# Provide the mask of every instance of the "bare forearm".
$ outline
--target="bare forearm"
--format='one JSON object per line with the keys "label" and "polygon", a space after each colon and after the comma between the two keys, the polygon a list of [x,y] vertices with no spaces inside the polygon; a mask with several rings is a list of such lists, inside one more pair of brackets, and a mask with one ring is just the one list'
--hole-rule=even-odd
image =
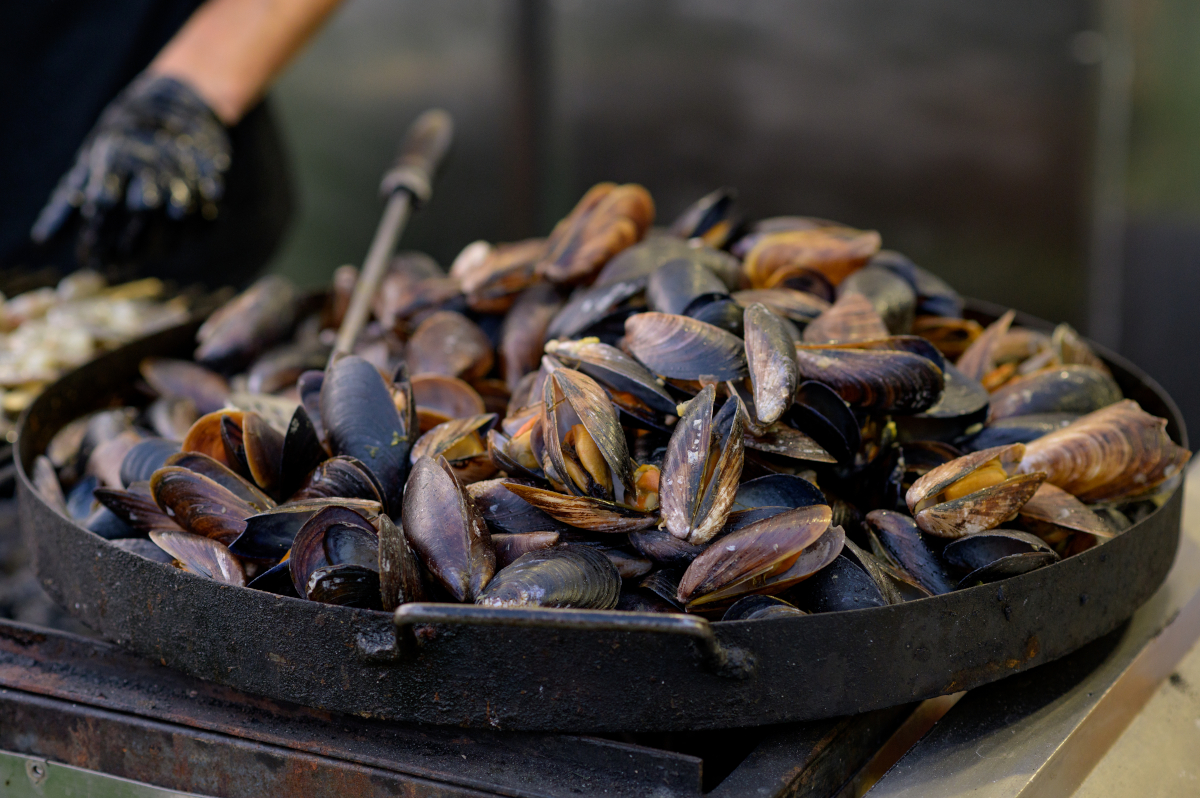
{"label": "bare forearm", "polygon": [[271,82],[342,0],[207,0],[194,14],[151,63],[149,71],[178,78],[192,86],[225,124],[233,124],[262,97]]}

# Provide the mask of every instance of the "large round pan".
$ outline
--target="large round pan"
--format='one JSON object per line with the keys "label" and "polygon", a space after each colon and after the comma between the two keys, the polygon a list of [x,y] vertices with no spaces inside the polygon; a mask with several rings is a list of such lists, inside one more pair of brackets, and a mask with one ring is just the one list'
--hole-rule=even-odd
{"label": "large round pan", "polygon": [[[206,679],[263,695],[330,710],[386,719],[491,728],[585,732],[638,731],[740,727],[846,715],[976,687],[1058,658],[1117,627],[1162,584],[1178,544],[1182,492],[1177,490],[1160,509],[1111,542],[1024,576],[901,605],[793,618],[711,623],[696,617],[584,611],[520,611],[433,604],[402,606],[396,615],[307,602],[209,581],[125,552],[59,515],[37,496],[28,478],[33,459],[65,422],[129,394],[140,359],[152,355],[185,355],[192,349],[194,326],[177,328],[126,346],[62,378],[29,408],[19,428],[20,514],[42,585],[59,604],[108,639],[164,664]],[[1127,361],[1103,352],[1125,392],[1150,412],[1168,418],[1174,440],[1187,445],[1180,413],[1160,387]],[[997,309],[975,304],[976,313],[993,317]],[[1025,326],[1046,327],[1036,319],[1020,318]]]}

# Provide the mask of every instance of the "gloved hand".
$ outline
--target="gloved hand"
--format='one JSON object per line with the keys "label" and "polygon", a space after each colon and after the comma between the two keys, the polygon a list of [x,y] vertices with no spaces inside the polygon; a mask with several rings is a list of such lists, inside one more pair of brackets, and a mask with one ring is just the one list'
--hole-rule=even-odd
{"label": "gloved hand", "polygon": [[224,190],[223,174],[230,166],[231,150],[226,128],[207,105],[189,86],[171,77],[141,74],[109,104],[79,149],[74,166],[63,176],[30,233],[38,244],[50,239],[78,208],[83,222],[79,240],[81,260],[109,260],[114,254],[131,258],[150,223],[177,221],[199,210],[204,219],[214,219]]}

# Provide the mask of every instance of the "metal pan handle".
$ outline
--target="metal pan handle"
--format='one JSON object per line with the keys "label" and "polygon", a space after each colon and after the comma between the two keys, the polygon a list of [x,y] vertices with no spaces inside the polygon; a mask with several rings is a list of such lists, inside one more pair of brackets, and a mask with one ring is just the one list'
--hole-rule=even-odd
{"label": "metal pan handle", "polygon": [[711,624],[703,618],[688,615],[561,609],[512,609],[438,603],[410,603],[399,606],[394,612],[395,639],[383,647],[359,637],[360,654],[376,662],[409,660],[415,657],[422,642],[413,629],[416,625],[443,624],[524,628],[653,633],[691,637],[704,666],[716,674],[732,678],[744,679],[753,676],[757,660],[752,653],[739,647],[723,645],[716,637]]}

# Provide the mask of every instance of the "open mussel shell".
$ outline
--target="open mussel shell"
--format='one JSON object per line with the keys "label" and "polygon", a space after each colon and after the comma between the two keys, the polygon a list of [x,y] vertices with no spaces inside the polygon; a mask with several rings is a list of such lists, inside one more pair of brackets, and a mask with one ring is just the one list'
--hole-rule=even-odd
{"label": "open mussel shell", "polygon": [[228,416],[222,417],[222,436],[227,456],[232,466],[268,494],[276,493],[281,488],[281,472],[284,441],[284,436],[276,430],[258,413],[247,411],[242,414],[241,423],[237,424]]}
{"label": "open mussel shell", "polygon": [[1057,562],[1061,558],[1053,551],[1040,551],[1015,554],[999,558],[990,564],[968,574],[960,580],[958,587],[964,588],[1021,575]]}
{"label": "open mussel shell", "polygon": [[[571,494],[631,504],[634,492],[627,443],[615,409],[604,390],[586,374],[561,367],[553,371],[545,381],[543,395],[543,434],[546,452],[555,472]],[[544,459],[543,468],[550,468]]]}
{"label": "open mussel shell", "polygon": [[322,445],[318,431],[305,407],[301,405],[296,408],[288,424],[282,446],[278,494],[283,497],[290,497],[299,489],[309,475],[329,456]]}
{"label": "open mussel shell", "polygon": [[1020,466],[1021,472],[1045,472],[1048,482],[1069,492],[1084,502],[1116,501],[1149,492],[1180,473],[1190,458],[1190,452],[1171,441],[1166,431],[1167,420],[1147,414],[1134,400],[1124,400],[1080,418],[1068,426],[1029,443]]}
{"label": "open mussel shell", "polygon": [[190,399],[200,414],[205,414],[219,410],[225,406],[230,394],[230,387],[225,378],[194,362],[168,358],[146,358],[139,365],[139,372],[149,385],[160,397]]}
{"label": "open mussel shell", "polygon": [[1021,506],[1033,496],[1046,477],[1044,473],[1016,473],[1025,451],[1024,444],[1012,444],[969,454],[933,469],[917,480],[906,493],[905,501],[917,524],[926,533],[940,537],[952,538],[994,528],[1015,515]]}
{"label": "open mussel shell", "polygon": [[246,519],[255,514],[255,508],[226,488],[209,478],[186,468],[175,466],[166,466],[155,473],[149,485],[155,501],[162,510],[184,529],[197,535],[213,538],[224,544],[232,542],[244,531]]}
{"label": "open mussel shell", "polygon": [[738,600],[727,609],[720,620],[727,621],[754,620],[769,618],[801,616],[807,614],[790,603],[774,596],[756,595],[750,595]]}
{"label": "open mussel shell", "polygon": [[799,385],[789,414],[795,426],[811,437],[839,463],[847,463],[853,460],[861,445],[861,429],[854,413],[834,389],[818,381],[806,380]]}
{"label": "open mussel shell", "polygon": [[536,267],[538,274],[553,283],[567,285],[591,281],[606,262],[618,253],[641,240],[654,219],[655,209],[651,196],[641,185],[600,183],[591,188],[579,201],[569,215],[558,222],[546,242],[546,254]]}
{"label": "open mussel shell", "polygon": [[794,336],[786,321],[761,304],[755,302],[744,310],[745,350],[748,370],[753,389],[756,420],[761,424],[771,424],[779,420],[790,406],[799,383],[799,374],[797,369]]}
{"label": "open mussel shell", "polygon": [[869,576],[876,584],[880,594],[888,604],[898,604],[906,600],[899,590],[895,580],[889,574],[889,565],[870,552],[862,549],[847,537],[841,556],[847,558]]}
{"label": "open mussel shell", "polygon": [[120,472],[121,484],[126,487],[135,482],[146,482],[151,478],[154,472],[166,464],[167,459],[181,450],[178,442],[160,438],[147,438],[134,445],[127,453],[121,463]]}
{"label": "open mussel shell", "polygon": [[486,522],[454,475],[453,469],[445,459],[421,458],[413,467],[408,488],[413,491],[410,500],[403,504],[403,529],[426,569],[459,601],[473,602],[495,573],[495,556]]}
{"label": "open mussel shell", "polygon": [[257,512],[263,512],[275,507],[275,502],[249,481],[214,459],[198,452],[183,451],[172,455],[165,462],[165,466],[175,466],[182,467],[208,478],[225,488],[250,506]]}
{"label": "open mussel shell", "polygon": [[906,334],[911,331],[917,308],[917,295],[908,281],[879,264],[870,263],[847,277],[839,287],[839,295],[859,294],[868,299],[877,314],[892,334]]}
{"label": "open mussel shell", "polygon": [[422,601],[426,595],[418,557],[411,547],[402,529],[387,516],[381,514],[374,521],[378,534],[378,567],[381,607],[385,611],[392,611],[402,603]]}
{"label": "open mussel shell", "polygon": [[574,544],[566,544],[521,555],[511,564],[499,571],[475,601],[479,605],[498,607],[519,607],[534,606],[585,609],[611,609],[616,606],[621,588],[620,574],[604,553],[593,547]]}
{"label": "open mussel shell", "polygon": [[845,348],[812,348],[797,346],[796,353],[799,375],[804,380],[814,380],[829,386],[847,403],[864,411],[880,413],[913,414],[925,411],[936,404],[943,392],[944,378],[941,370],[928,358],[906,352],[891,350],[864,350]]}
{"label": "open mussel shell", "polygon": [[1079,499],[1050,483],[1043,483],[1031,499],[1020,508],[1019,513],[1022,524],[1044,538],[1057,537],[1062,531],[1081,532],[1100,538],[1111,538],[1118,532],[1106,519],[1082,503]]}
{"label": "open mussel shell", "polygon": [[657,516],[620,504],[586,496],[574,496],[506,480],[505,487],[523,500],[565,525],[594,532],[611,533],[628,533],[646,529],[657,522]]}
{"label": "open mussel shell", "polygon": [[221,410],[201,416],[188,431],[181,444],[182,451],[202,453],[230,468],[235,467],[235,462],[227,452],[223,432],[224,424],[231,423],[240,430],[243,414],[241,410]]}
{"label": "open mussel shell", "polygon": [[889,605],[876,580],[847,556],[839,556],[832,563],[789,591],[788,596],[797,608],[812,613],[836,612]]}
{"label": "open mussel shell", "polygon": [[628,311],[621,311],[631,299],[641,294],[645,286],[645,278],[638,280],[625,280],[603,285],[577,289],[567,302],[550,322],[545,331],[546,340],[558,339],[562,340],[580,337],[617,315],[623,320]]}
{"label": "open mussel shell", "polygon": [[296,536],[301,528],[316,514],[330,506],[351,510],[368,519],[373,519],[381,513],[381,506],[378,501],[346,498],[321,498],[295,501],[280,505],[268,511],[251,516],[246,519],[245,529],[240,536],[229,545],[231,551],[238,556],[246,559],[264,562],[272,562],[281,559],[293,545]]}
{"label": "open mussel shell", "polygon": [[885,557],[913,578],[916,583],[934,595],[940,595],[952,591],[955,585],[934,553],[922,538],[916,523],[909,517],[889,510],[873,510],[865,516],[872,538],[873,548],[877,543]]}
{"label": "open mussel shell", "polygon": [[969,378],[980,382],[997,366],[995,355],[997,346],[1006,334],[1015,318],[1015,311],[1010,310],[986,327],[983,331],[959,358],[955,365]]}
{"label": "open mussel shell", "polygon": [[817,541],[830,528],[831,510],[825,504],[785,511],[724,537],[694,560],[682,576],[676,598],[689,609],[719,606],[745,594],[759,592],[769,587],[771,578],[787,572],[796,562],[805,548]]}
{"label": "open mussel shell", "polygon": [[723,525],[734,500],[744,461],[744,449],[741,399],[732,396],[714,415],[715,388],[709,384],[687,406],[668,443],[660,483],[660,499],[662,515],[667,529],[674,536],[693,544],[703,543],[711,539]]}
{"label": "open mussel shell", "polygon": [[889,330],[869,299],[860,293],[844,293],[827,310],[805,327],[803,334],[803,342],[809,344],[844,343],[875,340],[888,337]]}
{"label": "open mussel shell", "polygon": [[[311,594],[314,573],[329,566],[350,565],[363,569],[376,570],[378,566],[378,536],[376,530],[362,515],[347,507],[326,506],[311,516],[301,527],[296,535],[287,561],[295,589],[299,595],[315,600]],[[376,575],[373,603],[379,602],[378,579]],[[325,598],[326,603],[337,603]],[[359,581],[350,574],[352,581]]]}
{"label": "open mussel shell", "polygon": [[1080,417],[1075,413],[1050,413],[1048,414],[1032,414],[991,421],[976,435],[961,444],[965,451],[976,451],[1014,443],[1028,443],[1068,425]]}
{"label": "open mussel shell", "polygon": [[631,316],[626,322],[626,346],[633,356],[654,373],[669,378],[691,380],[701,376],[710,376],[718,380],[740,379],[747,376],[746,363],[743,341],[733,334],[714,326],[685,316],[648,312]]}
{"label": "open mussel shell", "polygon": [[658,268],[649,278],[646,289],[647,306],[652,311],[670,314],[683,314],[688,307],[701,297],[711,298],[727,296],[726,285],[711,271],[691,258],[683,257],[670,260]]}
{"label": "open mussel shell", "polygon": [[422,456],[436,457],[444,456],[455,470],[460,481],[466,484],[492,477],[497,469],[489,457],[487,445],[483,437],[498,418],[495,414],[484,414],[461,419],[453,419],[438,425],[421,436],[412,447],[409,459],[414,463]]}
{"label": "open mussel shell", "polygon": [[345,563],[343,564],[322,566],[315,569],[310,573],[305,587],[305,595],[310,601],[369,609],[381,609],[380,596],[380,575],[375,569],[356,564]]}
{"label": "open mussel shell", "polygon": [[478,326],[461,314],[451,311],[438,311],[424,319],[407,342],[405,353],[409,368],[413,374],[438,374],[461,378],[468,381],[485,376],[494,364],[494,355],[491,342]]}
{"label": "open mussel shell", "polygon": [[395,514],[400,506],[409,465],[408,454],[415,431],[409,429],[396,407],[387,383],[373,365],[356,356],[346,356],[336,361],[327,371],[320,394],[321,415],[330,446],[335,454],[351,456],[363,463],[384,488],[387,512]]}
{"label": "open mussel shell", "polygon": [[995,420],[1036,413],[1089,413],[1122,400],[1121,390],[1109,374],[1091,366],[1083,365],[1066,365],[1047,369],[1010,381],[991,395],[990,419]]}
{"label": "open mussel shell", "polygon": [[420,424],[420,430],[423,434],[433,427],[450,419],[470,417],[485,414],[486,408],[483,399],[473,387],[460,379],[443,375],[428,374],[413,377],[410,382]]}
{"label": "open mussel shell", "polygon": [[508,534],[517,535],[544,531],[559,532],[566,530],[566,526],[560,523],[515,494],[507,488],[506,484],[529,484],[509,478],[484,480],[466,486],[466,491],[493,534]]}
{"label": "open mussel shell", "polygon": [[290,499],[290,503],[320,499],[332,499],[336,498],[369,500],[382,504],[384,500],[384,492],[376,477],[361,461],[343,454],[324,461],[310,472]]}
{"label": "open mussel shell", "polygon": [[745,425],[744,440],[745,448],[766,454],[791,460],[825,463],[836,463],[837,459],[816,442],[812,437],[783,421],[778,421],[757,430],[752,429],[752,424],[748,420]]}
{"label": "open mussel shell", "polygon": [[546,352],[556,357],[567,366],[581,371],[604,386],[617,409],[639,422],[652,422],[655,427],[663,425],[661,420],[676,413],[676,403],[656,376],[640,363],[617,348],[592,339],[573,341],[549,341],[546,346]]}
{"label": "open mussel shell", "polygon": [[780,284],[803,269],[818,272],[836,287],[850,274],[865,264],[867,260],[880,249],[881,239],[877,232],[834,226],[822,226],[803,229],[791,229],[764,235],[745,256],[744,267],[747,276],[754,288],[770,288]]}
{"label": "open mussel shell", "polygon": [[933,405],[921,414],[898,416],[896,420],[902,440],[930,440],[957,441],[977,433],[987,420],[990,403],[990,395],[979,383],[969,379],[951,363],[943,362],[944,387],[940,399]]}
{"label": "open mussel shell", "polygon": [[728,290],[734,290],[739,287],[741,276],[741,265],[737,258],[710,246],[700,245],[695,241],[684,241],[671,235],[657,235],[652,232],[646,239],[620,253],[607,263],[596,278],[595,286],[604,287],[623,282],[631,283],[640,289],[645,287],[649,277],[661,266],[671,260],[679,258],[689,259],[707,268],[724,282]]}
{"label": "open mussel shell", "polygon": [[995,529],[951,541],[944,547],[942,555],[947,563],[961,572],[973,572],[988,567],[1000,559],[1014,555],[1039,553],[1052,555],[1051,562],[1058,559],[1050,547],[1035,535],[1015,530]]}
{"label": "open mussel shell", "polygon": [[670,234],[685,239],[699,239],[712,246],[722,248],[733,239],[740,227],[739,217],[734,210],[737,193],[735,189],[724,187],[710,192],[689,206],[674,220],[669,229]]}
{"label": "open mussel shell", "polygon": [[226,584],[241,586],[246,586],[246,575],[240,563],[221,542],[182,531],[164,530],[156,530],[148,533],[152,542],[175,559],[187,571]]}

